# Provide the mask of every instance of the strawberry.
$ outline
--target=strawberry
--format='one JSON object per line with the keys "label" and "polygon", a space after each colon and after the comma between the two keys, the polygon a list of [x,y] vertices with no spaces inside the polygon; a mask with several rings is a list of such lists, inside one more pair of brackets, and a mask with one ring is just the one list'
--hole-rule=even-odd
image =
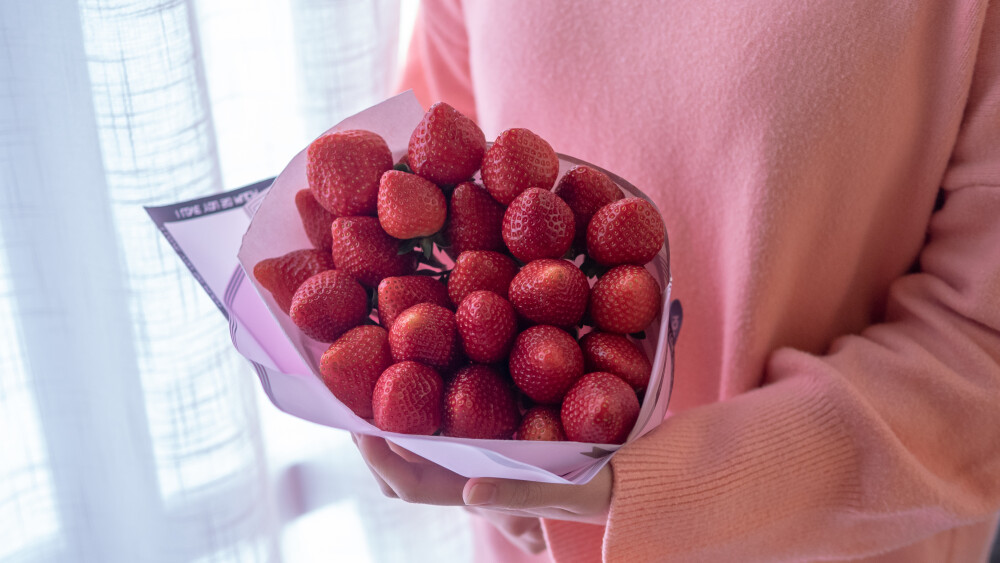
{"label": "strawberry", "polygon": [[290,315],[293,322],[309,337],[322,342],[333,342],[346,331],[362,323],[370,312],[368,298],[363,287],[347,274],[339,270],[327,270],[311,277],[301,284],[294,294],[290,309]]}
{"label": "strawberry", "polygon": [[518,313],[532,322],[563,327],[570,327],[580,322],[586,310],[590,289],[587,278],[575,264],[566,260],[558,259],[540,259],[527,263],[514,278],[510,284],[509,293],[511,302]]}
{"label": "strawberry", "polygon": [[487,250],[500,251],[504,249],[501,229],[504,212],[504,207],[494,200],[485,189],[472,182],[465,182],[456,187],[450,199],[447,233],[451,246],[450,251],[456,255],[468,250]]}
{"label": "strawberry", "polygon": [[444,224],[447,212],[447,203],[444,195],[438,187],[429,181],[416,175],[396,170],[389,170],[382,175],[378,192],[377,209],[379,222],[386,233],[398,239],[408,239],[429,236],[439,231]]}
{"label": "strawberry", "polygon": [[483,159],[481,174],[485,187],[494,198],[503,205],[508,205],[527,188],[536,187],[546,190],[551,190],[558,174],[559,164],[558,156],[549,144],[540,137],[527,129],[513,128],[502,132],[491,147],[486,152]]}
{"label": "strawberry", "polygon": [[458,306],[455,316],[455,320],[460,341],[464,352],[470,360],[484,364],[498,362],[506,358],[515,337],[517,328],[517,318],[513,307],[509,302],[493,292],[481,290],[468,294]]}
{"label": "strawberry", "polygon": [[417,304],[427,302],[450,308],[452,304],[448,295],[446,286],[436,279],[422,275],[406,276],[384,278],[378,285],[377,292],[378,313],[380,324],[387,329],[391,327],[397,316],[410,307]]}
{"label": "strawberry", "polygon": [[652,204],[642,198],[625,198],[605,206],[595,212],[587,228],[586,241],[588,254],[598,263],[607,266],[626,264],[644,265],[653,259],[663,245],[665,238],[665,228],[661,216]]}
{"label": "strawberry", "polygon": [[325,209],[336,216],[375,215],[379,180],[384,172],[392,168],[392,155],[385,141],[378,134],[363,130],[346,130],[323,135],[311,143],[307,151],[307,163],[306,168],[308,185],[316,199]]}
{"label": "strawberry", "polygon": [[390,366],[380,376],[373,391],[372,404],[375,426],[386,431],[409,434],[432,435],[440,428],[442,416],[442,404],[444,384],[440,375],[432,368],[413,361],[404,361]]}
{"label": "strawberry", "polygon": [[553,192],[567,203],[574,215],[576,230],[575,240],[585,242],[587,227],[592,217],[597,210],[624,197],[619,187],[604,173],[594,168],[583,165],[578,165],[569,170],[560,179]]}
{"label": "strawberry", "polygon": [[331,247],[331,233],[330,229],[334,216],[319,204],[310,190],[304,189],[298,191],[295,196],[295,203],[304,227],[307,237],[315,248],[329,252]]}
{"label": "strawberry", "polygon": [[314,249],[304,249],[290,252],[282,256],[263,260],[256,264],[253,271],[254,276],[261,285],[270,292],[278,305],[284,312],[288,313],[290,309],[293,295],[300,285],[308,278],[323,271],[335,269],[334,263],[329,253]]}
{"label": "strawberry", "polygon": [[517,386],[533,400],[539,403],[557,403],[561,401],[566,392],[583,373],[584,368],[582,351],[576,341],[565,331],[556,327],[547,325],[539,325],[527,329],[517,336],[510,354],[509,367],[512,378]]}
{"label": "strawberry", "polygon": [[325,384],[335,396],[361,418],[369,418],[373,417],[372,404],[372,394],[379,376],[393,363],[388,342],[388,333],[381,327],[370,325],[362,325],[349,330],[333,343],[322,356],[320,362],[320,373]]}
{"label": "strawberry", "polygon": [[393,359],[398,362],[410,360],[421,362],[437,369],[446,369],[452,364],[457,343],[457,331],[453,314],[450,310],[432,303],[420,303],[409,308],[396,317],[389,331],[389,341]]}
{"label": "strawberry", "polygon": [[392,276],[401,276],[413,273],[417,267],[413,253],[398,255],[399,242],[383,231],[376,217],[339,217],[333,221],[331,228],[333,260],[338,269],[350,274],[367,287],[376,287],[382,279]]}
{"label": "strawberry", "polygon": [[610,270],[596,282],[592,289],[589,309],[591,318],[595,326],[603,331],[621,334],[629,334],[643,331],[653,320],[660,311],[661,301],[660,288],[653,276],[642,267],[633,265],[621,265]]}
{"label": "strawberry", "polygon": [[622,335],[610,333],[590,332],[583,337],[580,342],[584,357],[586,372],[592,372],[601,371],[615,374],[631,385],[636,392],[643,391],[647,386],[651,373],[652,367],[646,355],[640,347]]}
{"label": "strawberry", "polygon": [[515,435],[515,439],[522,440],[545,441],[566,441],[566,436],[561,421],[559,406],[551,405],[538,405],[530,409],[523,415],[521,422]]}
{"label": "strawberry", "polygon": [[471,177],[480,167],[486,148],[485,135],[476,123],[444,102],[438,102],[431,106],[411,135],[407,153],[408,164],[415,174],[437,184],[456,184]]}
{"label": "strawberry", "polygon": [[502,224],[502,237],[512,254],[524,263],[541,258],[560,258],[569,250],[575,235],[575,220],[572,212],[568,205],[552,192],[537,188],[529,188],[514,199],[505,212]]}
{"label": "strawberry", "polygon": [[449,275],[448,282],[448,292],[453,304],[458,305],[470,293],[477,290],[486,290],[491,291],[506,299],[510,283],[518,271],[517,263],[510,257],[496,252],[488,251],[466,251],[459,255]]}
{"label": "strawberry", "polygon": [[519,423],[520,415],[513,390],[504,376],[494,368],[482,365],[470,365],[459,370],[445,388],[442,428],[442,434],[455,437],[487,439],[509,439]]}
{"label": "strawberry", "polygon": [[610,444],[623,444],[637,420],[640,408],[636,394],[630,385],[615,375],[603,372],[587,373],[577,381],[566,395],[561,408],[561,418],[566,435],[570,441]]}

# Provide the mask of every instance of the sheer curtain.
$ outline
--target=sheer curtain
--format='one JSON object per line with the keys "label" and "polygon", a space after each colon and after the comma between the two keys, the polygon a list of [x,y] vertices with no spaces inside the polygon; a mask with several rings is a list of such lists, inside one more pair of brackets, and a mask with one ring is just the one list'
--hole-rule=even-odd
{"label": "sheer curtain", "polygon": [[468,530],[461,511],[404,505],[382,498],[345,433],[292,419],[264,401],[256,379],[229,343],[226,323],[143,213],[141,206],[194,198],[271,177],[313,137],[343,117],[390,95],[413,4],[396,0],[39,0],[0,2],[0,561],[327,561],[468,560]]}

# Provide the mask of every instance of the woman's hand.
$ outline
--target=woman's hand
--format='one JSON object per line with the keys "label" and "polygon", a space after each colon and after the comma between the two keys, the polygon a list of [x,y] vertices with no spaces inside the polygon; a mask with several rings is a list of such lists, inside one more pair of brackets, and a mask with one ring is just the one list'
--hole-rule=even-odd
{"label": "woman's hand", "polygon": [[503,535],[509,542],[525,552],[531,554],[539,554],[547,548],[539,517],[533,517],[515,516],[499,511],[474,507],[466,507],[467,511],[487,521]]}
{"label": "woman's hand", "polygon": [[[493,478],[465,478],[380,438],[357,434],[354,439],[364,459],[385,495],[413,503],[475,507],[478,511],[489,510],[513,517],[557,519],[603,525],[606,521],[611,498],[612,476],[610,465],[606,465],[591,481],[583,485],[552,484]],[[525,530],[524,523],[518,523],[510,531]]]}

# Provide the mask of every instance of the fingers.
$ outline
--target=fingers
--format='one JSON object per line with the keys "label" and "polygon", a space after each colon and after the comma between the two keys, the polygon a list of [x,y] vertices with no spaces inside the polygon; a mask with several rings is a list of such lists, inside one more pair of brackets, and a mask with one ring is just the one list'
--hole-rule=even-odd
{"label": "fingers", "polygon": [[424,458],[390,441],[386,440],[389,449],[398,455],[406,461],[410,463],[432,463]]}
{"label": "fingers", "polygon": [[[381,477],[371,466],[366,459],[362,454],[362,459],[385,497],[392,498],[398,498],[395,492]],[[352,433],[352,439],[356,446],[358,445],[359,435]]]}
{"label": "fingers", "polygon": [[547,546],[541,526],[541,522],[538,518],[514,517],[510,517],[512,520],[509,524],[498,527],[502,534],[512,543],[527,553],[532,554],[538,554],[545,550]]}
{"label": "fingers", "polygon": [[573,492],[563,489],[568,485],[556,485],[522,481],[495,479],[478,479],[470,479],[463,491],[463,499],[468,505],[494,508],[511,509],[529,509],[543,507],[563,507],[563,503],[572,503]]}
{"label": "fingers", "polygon": [[532,554],[536,554],[545,550],[546,544],[540,521],[537,517],[529,517],[509,515],[499,511],[478,509],[474,507],[466,507],[470,512],[488,521],[512,543],[525,552]]}
{"label": "fingers", "polygon": [[595,523],[602,523],[606,520],[611,494],[611,475],[610,468],[606,466],[588,484],[578,485],[547,484],[533,482],[486,478],[469,479],[463,490],[463,499],[467,505],[510,511],[521,511],[549,517]]}
{"label": "fingers", "polygon": [[509,517],[541,517],[592,523],[601,525],[606,522],[611,496],[612,476],[610,466],[606,466],[586,485],[547,484],[534,482],[489,478],[467,479],[384,439],[366,435],[354,436],[355,442],[373,475],[385,495],[413,503],[453,506],[474,506],[504,513]]}
{"label": "fingers", "polygon": [[430,462],[420,463],[410,463],[393,451],[384,439],[363,435],[358,437],[358,447],[372,470],[388,485],[398,498],[413,503],[440,505],[463,505],[462,491],[467,479]]}

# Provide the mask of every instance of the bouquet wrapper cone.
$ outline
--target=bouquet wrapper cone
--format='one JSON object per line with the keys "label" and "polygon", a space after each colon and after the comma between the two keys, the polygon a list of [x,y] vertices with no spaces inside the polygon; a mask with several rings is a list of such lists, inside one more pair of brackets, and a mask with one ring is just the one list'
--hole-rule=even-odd
{"label": "bouquet wrapper cone", "polygon": [[[246,207],[252,215],[237,256],[242,269],[236,269],[225,293],[241,298],[223,299],[236,349],[252,363],[270,400],[282,411],[315,423],[359,433],[383,437],[447,469],[467,477],[494,477],[552,483],[585,483],[598,472],[620,446],[573,442],[539,442],[508,440],[478,440],[438,436],[413,436],[382,431],[354,414],[325,387],[319,375],[318,359],[329,346],[304,336],[249,272],[262,260],[311,246],[302,226],[294,202],[295,192],[308,187],[306,176],[306,149],[297,154],[263,194]],[[646,267],[663,289],[662,310],[640,343],[652,363],[652,374],[637,423],[625,443],[637,439],[659,425],[665,416],[673,380],[674,348],[681,321],[680,304],[672,301],[668,246],[666,242],[658,255]],[[366,129],[382,135],[392,152],[395,161],[405,154],[411,133],[426,113],[411,92],[402,93],[352,116],[332,127],[328,132],[352,129]],[[604,170],[630,196],[648,198],[628,182]],[[587,163],[560,154],[560,176],[575,165]],[[255,291],[237,291],[245,284],[251,285]]]}

